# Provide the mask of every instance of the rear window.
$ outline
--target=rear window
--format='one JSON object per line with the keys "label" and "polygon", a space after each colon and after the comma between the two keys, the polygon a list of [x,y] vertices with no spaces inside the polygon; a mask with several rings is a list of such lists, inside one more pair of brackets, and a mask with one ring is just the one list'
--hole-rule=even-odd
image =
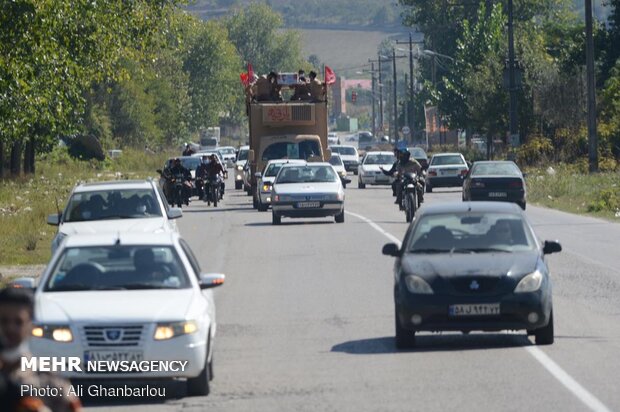
{"label": "rear window", "polygon": [[304,166],[292,166],[284,168],[278,174],[276,181],[277,184],[300,183],[304,183],[313,182],[318,183],[335,182],[338,178],[334,170],[331,166],[319,165],[315,166],[309,165]]}
{"label": "rear window", "polygon": [[271,177],[276,176],[283,164],[281,163],[271,163],[267,168],[264,174],[265,177]]}
{"label": "rear window", "polygon": [[495,175],[498,176],[505,175],[514,176],[519,176],[520,172],[518,168],[515,164],[511,163],[481,163],[473,165],[472,176],[480,176],[484,175],[491,176]]}
{"label": "rear window", "polygon": [[339,166],[343,165],[342,160],[340,157],[341,156],[332,156],[329,161],[330,164],[334,166]]}
{"label": "rear window", "polygon": [[381,165],[392,164],[394,163],[396,159],[394,155],[392,154],[368,154],[364,162],[365,165]]}
{"label": "rear window", "polygon": [[459,155],[446,155],[444,156],[433,156],[432,160],[431,161],[431,165],[439,166],[446,165],[461,165],[465,164],[461,156]]}

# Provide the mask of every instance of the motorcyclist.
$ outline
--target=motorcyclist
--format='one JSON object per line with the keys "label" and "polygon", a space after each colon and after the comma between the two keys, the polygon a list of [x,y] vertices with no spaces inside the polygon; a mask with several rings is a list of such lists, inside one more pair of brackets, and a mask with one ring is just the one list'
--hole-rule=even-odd
{"label": "motorcyclist", "polygon": [[169,170],[170,177],[182,176],[183,192],[183,199],[186,204],[189,204],[189,198],[191,194],[189,185],[191,181],[191,174],[189,170],[183,166],[179,158],[175,158],[173,162],[173,166]]}
{"label": "motorcyclist", "polygon": [[[197,167],[196,172],[196,182],[199,199],[203,199],[205,194],[206,181],[208,177],[207,166],[209,162],[209,158],[207,155],[203,155],[201,159],[201,164]],[[198,181],[202,181],[202,185],[199,185]]]}
{"label": "motorcyclist", "polygon": [[192,147],[191,147],[189,143],[185,143],[185,147],[182,154],[184,156],[190,156],[194,154],[195,152]]}
{"label": "motorcyclist", "polygon": [[[227,177],[227,172],[218,160],[216,155],[212,154],[209,159],[209,162],[206,169],[209,182],[217,181],[217,179],[220,174],[225,178]],[[224,195],[225,185],[223,178],[220,183],[221,187],[220,192],[222,197]]]}
{"label": "motorcyclist", "polygon": [[[419,176],[422,174],[422,168],[420,164],[417,160],[411,158],[411,153],[405,148],[399,150],[398,160],[388,172],[380,166],[380,170],[385,174],[389,176],[393,176],[396,174],[401,177],[408,173],[414,173]],[[393,190],[395,190],[397,198],[394,204],[401,204],[402,198],[402,185],[398,179],[393,184]],[[423,202],[423,191],[418,190],[418,195],[420,199],[420,202]]]}

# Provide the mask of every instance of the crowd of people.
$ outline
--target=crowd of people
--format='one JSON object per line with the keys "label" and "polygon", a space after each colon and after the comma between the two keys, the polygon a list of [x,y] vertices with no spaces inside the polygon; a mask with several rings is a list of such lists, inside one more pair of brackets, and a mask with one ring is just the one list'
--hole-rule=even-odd
{"label": "crowd of people", "polygon": [[[255,76],[248,85],[246,91],[248,98],[248,102],[261,102],[270,101],[274,102],[283,101],[282,92],[283,85],[278,82],[278,74],[272,70],[269,74],[260,76]],[[294,91],[290,99],[292,101],[302,101],[321,102],[326,100],[326,85],[318,79],[316,72],[311,70],[307,78],[304,70],[300,69],[297,74],[297,83],[290,85],[285,85]]]}

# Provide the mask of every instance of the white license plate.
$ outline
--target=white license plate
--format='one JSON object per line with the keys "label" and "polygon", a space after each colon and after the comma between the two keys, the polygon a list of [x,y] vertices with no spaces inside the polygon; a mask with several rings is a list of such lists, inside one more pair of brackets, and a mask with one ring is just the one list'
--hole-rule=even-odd
{"label": "white license plate", "polygon": [[142,361],[143,357],[143,353],[140,351],[84,351],[84,362],[93,361],[138,361],[136,362]]}
{"label": "white license plate", "polygon": [[488,196],[494,198],[500,198],[507,197],[507,193],[505,192],[489,192]]}
{"label": "white license plate", "polygon": [[467,304],[449,305],[449,315],[454,317],[475,316],[492,316],[500,314],[500,303],[493,303],[491,304]]}
{"label": "white license plate", "polygon": [[457,169],[447,169],[446,170],[442,170],[441,169],[440,174],[444,176],[452,175],[456,175],[457,173]]}
{"label": "white license plate", "polygon": [[319,208],[320,206],[320,202],[298,202],[297,204],[297,208]]}

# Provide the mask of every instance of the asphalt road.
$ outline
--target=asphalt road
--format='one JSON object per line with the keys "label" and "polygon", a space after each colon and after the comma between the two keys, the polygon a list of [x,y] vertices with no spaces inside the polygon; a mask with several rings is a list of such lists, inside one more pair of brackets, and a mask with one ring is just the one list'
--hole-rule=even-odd
{"label": "asphalt road", "polygon": [[[381,256],[381,247],[393,237],[401,241],[407,226],[386,186],[358,190],[355,176],[346,190],[346,223],[335,224],[332,219],[283,220],[282,226],[271,226],[271,213],[253,211],[250,198],[241,191],[228,190],[223,203],[216,210],[194,201],[179,222],[181,231],[199,257],[204,271],[226,273],[227,283],[216,292],[219,327],[215,350],[215,375],[211,395],[205,398],[173,397],[161,400],[87,402],[87,410],[168,411],[488,411],[547,411],[620,410],[620,246],[620,225],[528,205],[527,213],[541,239],[559,239],[565,251],[549,257],[554,287],[555,345],[536,348],[524,333],[421,334],[415,350],[399,352],[394,349],[392,258]],[[460,190],[443,189],[427,195],[427,203],[460,201]],[[183,384],[167,384],[168,392],[183,391]]]}

